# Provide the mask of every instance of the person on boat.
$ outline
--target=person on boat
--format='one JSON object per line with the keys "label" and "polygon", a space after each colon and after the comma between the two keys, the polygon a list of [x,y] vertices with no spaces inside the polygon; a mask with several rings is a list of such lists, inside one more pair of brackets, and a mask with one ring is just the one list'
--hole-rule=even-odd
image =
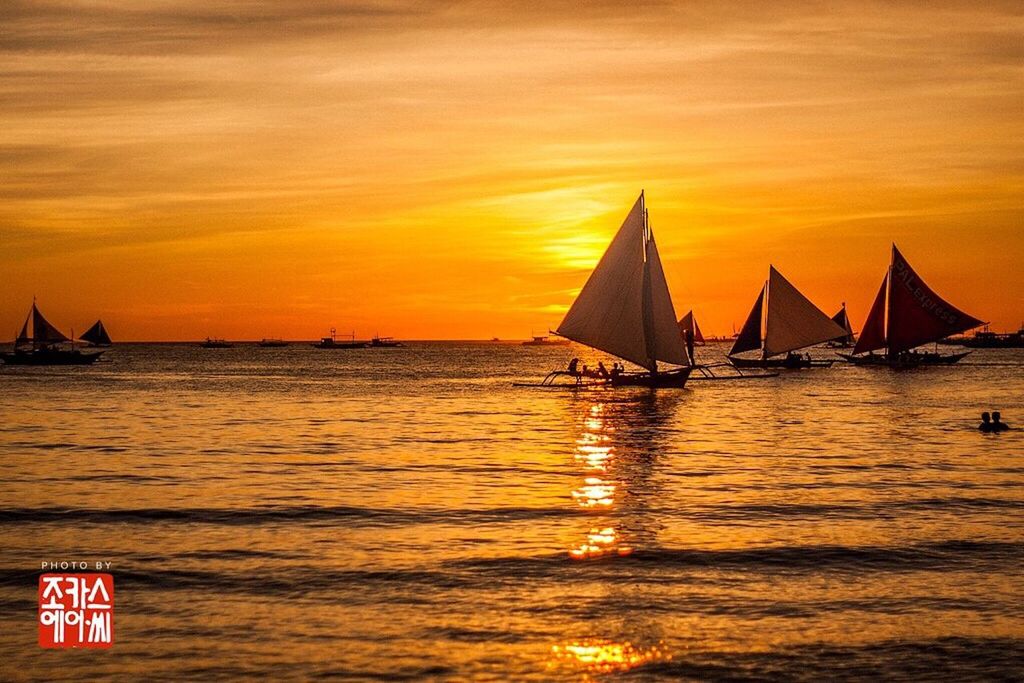
{"label": "person on boat", "polygon": [[988,411],[981,413],[982,422],[979,424],[978,429],[983,432],[987,433],[995,431],[994,426],[990,420],[990,415]]}
{"label": "person on boat", "polygon": [[571,375],[577,377],[579,376],[578,369],[579,359],[575,357],[569,361],[567,372]]}
{"label": "person on boat", "polygon": [[602,361],[599,361],[597,371],[598,375],[603,379],[610,379],[610,374],[604,365]]}
{"label": "person on boat", "polygon": [[1005,423],[1001,422],[1001,415],[999,411],[994,411],[992,414],[992,432],[1001,432],[1010,429],[1009,425]]}
{"label": "person on boat", "polygon": [[612,369],[609,374],[610,374],[610,379],[614,380],[620,376],[624,369],[619,363],[615,362]]}

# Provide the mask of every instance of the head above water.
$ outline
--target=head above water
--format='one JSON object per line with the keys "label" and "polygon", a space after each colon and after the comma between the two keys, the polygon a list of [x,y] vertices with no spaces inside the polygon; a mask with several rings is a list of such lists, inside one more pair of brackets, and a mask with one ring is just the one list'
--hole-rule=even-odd
{"label": "head above water", "polygon": [[986,423],[990,422],[990,416],[989,412],[986,411],[981,414],[982,421]]}
{"label": "head above water", "polygon": [[1001,418],[1001,415],[999,411],[993,411],[992,415],[992,419],[995,423],[999,423]]}

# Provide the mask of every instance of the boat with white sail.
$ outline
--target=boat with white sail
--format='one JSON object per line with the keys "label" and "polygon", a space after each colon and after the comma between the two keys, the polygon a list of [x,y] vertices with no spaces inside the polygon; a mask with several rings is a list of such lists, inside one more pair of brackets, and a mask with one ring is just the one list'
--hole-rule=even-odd
{"label": "boat with white sail", "polygon": [[860,365],[878,365],[896,367],[927,365],[951,365],[966,357],[971,351],[948,353],[930,352],[918,350],[922,345],[934,343],[949,336],[981,326],[985,323],[953,306],[938,295],[923,281],[893,243],[890,264],[852,353],[839,355],[848,361]]}
{"label": "boat with white sail", "polygon": [[[684,387],[692,368],[679,328],[657,246],[650,223],[642,191],[616,235],[556,330],[559,336],[612,355],[641,367],[642,371],[615,371],[597,380],[601,385],[614,386]],[[544,380],[548,385],[560,376],[570,376],[579,384],[581,375],[567,372],[554,372]],[[672,367],[659,367],[659,362]]]}
{"label": "boat with white sail", "polygon": [[[728,355],[729,360],[736,368],[784,368],[791,369],[830,366],[834,361],[830,359],[813,359],[810,355],[795,353],[802,349],[846,336],[846,331],[819,309],[774,268],[770,266],[769,275]],[[737,355],[755,350],[760,352],[756,357]]]}

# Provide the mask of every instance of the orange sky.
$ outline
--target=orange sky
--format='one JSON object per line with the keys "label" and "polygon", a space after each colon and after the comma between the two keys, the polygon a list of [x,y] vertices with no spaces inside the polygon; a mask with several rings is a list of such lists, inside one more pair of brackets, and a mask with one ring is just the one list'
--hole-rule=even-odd
{"label": "orange sky", "polygon": [[65,332],[103,318],[115,339],[319,337],[330,327],[411,338],[521,338],[556,325],[642,187],[679,315],[693,306],[706,333],[726,334],[741,324],[772,264],[830,315],[845,300],[858,330],[887,265],[891,240],[940,295],[999,329],[1016,328],[1024,316],[1024,11],[1021,3],[901,3],[655,3],[648,5],[483,2],[283,3],[116,0],[32,2],[0,3],[0,338],[13,338],[33,297]]}

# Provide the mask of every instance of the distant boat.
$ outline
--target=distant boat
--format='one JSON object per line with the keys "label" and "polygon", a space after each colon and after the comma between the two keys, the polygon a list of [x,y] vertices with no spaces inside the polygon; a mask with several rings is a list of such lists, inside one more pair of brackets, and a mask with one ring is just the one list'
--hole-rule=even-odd
{"label": "distant boat", "polygon": [[[915,348],[982,325],[983,321],[967,314],[948,303],[927,286],[893,244],[890,264],[852,353],[839,355],[857,365],[885,365],[896,367],[927,365],[952,365],[971,352],[944,354],[936,352],[916,352]],[[878,349],[885,349],[885,354],[874,354]]]}
{"label": "distant boat", "polygon": [[[616,372],[602,382],[614,386],[683,387],[692,369],[681,335],[645,204],[642,191],[614,238],[557,329],[560,336],[610,354],[645,368],[644,372]],[[549,374],[544,383],[549,385],[556,377],[570,374],[561,371]],[[667,370],[659,370],[658,361],[679,367]]]}
{"label": "distant boat", "polygon": [[[86,365],[96,362],[105,351],[85,353],[75,348],[71,339],[63,334],[47,321],[34,302],[24,324],[15,341],[14,351],[0,353],[0,358],[7,365]],[[71,342],[70,349],[61,345],[67,342]]]}
{"label": "distant boat", "polygon": [[[771,265],[769,275],[728,355],[730,362],[738,368],[803,368],[829,366],[835,361],[812,359],[808,355],[793,353],[801,349],[846,336],[846,331],[813,304]],[[756,358],[738,356],[737,354],[760,349],[760,356]],[[764,311],[764,333],[762,336],[762,311]]]}
{"label": "distant boat", "polygon": [[846,310],[845,301],[840,310],[831,318],[835,323],[846,330],[847,334],[842,338],[834,340],[828,342],[827,346],[830,348],[849,348],[854,346],[856,339]]}
{"label": "distant boat", "polygon": [[987,329],[977,332],[975,335],[956,340],[956,343],[969,348],[1024,348],[1024,324],[1019,331],[1010,333],[998,333],[992,332]]}
{"label": "distant boat", "polygon": [[546,336],[533,336],[531,340],[522,342],[522,345],[527,346],[565,346],[570,344],[572,340],[566,339],[551,338]]}
{"label": "distant boat", "polygon": [[219,349],[224,348],[232,348],[234,344],[224,339],[207,337],[205,341],[201,342],[200,345],[203,348],[211,349],[215,348]]}
{"label": "distant boat", "polygon": [[356,341],[354,332],[352,333],[349,341],[337,341],[336,329],[332,327],[330,336],[321,338],[320,342],[313,344],[314,348],[329,349],[359,349],[367,347],[367,342],[361,341]]}
{"label": "distant boat", "polygon": [[100,347],[111,347],[112,341],[101,320],[97,320],[86,332],[79,337],[80,340],[88,342],[91,346]]}
{"label": "distant boat", "polygon": [[403,347],[404,345],[402,342],[398,341],[391,337],[374,336],[369,343],[369,347],[374,348],[390,348]]}

